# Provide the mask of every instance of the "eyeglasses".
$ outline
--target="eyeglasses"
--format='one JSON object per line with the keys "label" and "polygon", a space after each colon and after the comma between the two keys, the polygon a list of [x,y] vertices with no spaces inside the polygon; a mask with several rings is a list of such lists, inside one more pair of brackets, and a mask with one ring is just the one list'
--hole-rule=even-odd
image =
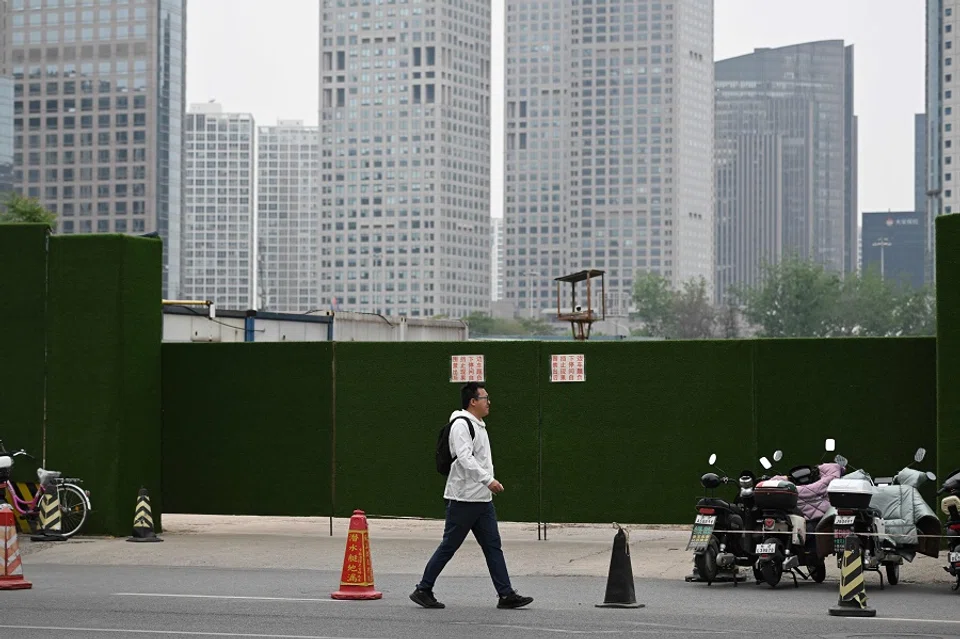
{"label": "eyeglasses", "polygon": [[481,401],[486,400],[489,404],[490,400],[490,395],[485,395],[487,396],[477,396],[474,398],[478,401]]}

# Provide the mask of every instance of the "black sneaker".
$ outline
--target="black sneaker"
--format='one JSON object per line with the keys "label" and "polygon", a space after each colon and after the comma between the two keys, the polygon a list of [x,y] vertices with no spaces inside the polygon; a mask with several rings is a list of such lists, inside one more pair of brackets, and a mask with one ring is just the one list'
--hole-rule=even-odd
{"label": "black sneaker", "polygon": [[510,595],[504,596],[500,596],[498,601],[497,608],[504,609],[513,609],[525,606],[533,602],[533,597],[521,596],[518,592],[514,591]]}
{"label": "black sneaker", "polygon": [[412,601],[425,608],[435,608],[440,609],[445,608],[445,605],[437,600],[431,591],[424,590],[417,588],[409,597]]}

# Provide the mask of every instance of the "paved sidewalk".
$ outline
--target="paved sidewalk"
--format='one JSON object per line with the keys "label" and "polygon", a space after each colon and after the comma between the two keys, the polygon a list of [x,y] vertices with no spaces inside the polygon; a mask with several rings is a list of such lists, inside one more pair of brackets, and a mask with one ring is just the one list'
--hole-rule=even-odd
{"label": "paved sidewalk", "polygon": [[[349,519],[333,518],[333,536],[330,535],[330,518],[211,516],[164,514],[163,543],[128,543],[123,539],[83,537],[60,543],[31,542],[27,536],[21,538],[25,569],[37,564],[120,566],[184,566],[251,569],[341,570]],[[612,524],[549,524],[545,540],[538,540],[537,524],[501,522],[501,533],[508,565],[512,576],[579,576],[606,577],[615,530]],[[442,537],[443,521],[368,518],[374,570],[375,574],[418,575]],[[624,526],[629,538],[634,578],[682,580],[692,570],[692,553],[685,551],[690,526]],[[474,576],[487,574],[483,555],[471,536],[445,570],[444,575]],[[904,564],[901,570],[902,582],[947,583],[952,579],[941,569],[945,560],[920,557],[912,564]],[[837,581],[839,574],[832,560],[828,562],[828,580]],[[868,585],[880,583],[876,575],[867,574]]]}

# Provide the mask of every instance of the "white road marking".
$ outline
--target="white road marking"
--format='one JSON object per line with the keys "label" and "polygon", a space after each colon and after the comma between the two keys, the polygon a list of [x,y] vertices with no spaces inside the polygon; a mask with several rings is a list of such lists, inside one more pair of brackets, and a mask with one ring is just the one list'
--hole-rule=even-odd
{"label": "white road marking", "polygon": [[251,639],[369,639],[332,636],[293,635],[281,634],[247,634],[232,632],[213,632],[191,631],[134,629],[102,628],[58,627],[15,625],[0,625],[0,629],[45,631],[46,632],[94,633],[99,634],[105,633],[139,635],[193,636],[212,637],[237,637]]}
{"label": "white road marking", "polygon": [[[949,624],[960,624],[960,620],[947,620],[925,619],[903,618],[897,618],[881,617],[866,618],[861,618],[865,621],[881,622],[895,622],[918,623]],[[856,619],[851,617],[848,619]]]}
{"label": "white road marking", "polygon": [[[685,636],[707,634],[712,635],[721,634],[734,634],[734,631],[716,630],[700,630],[675,626],[668,626],[653,623],[644,625],[656,626],[658,629],[629,629],[607,630],[578,630],[504,624],[491,624],[471,622],[453,622],[454,625],[468,625],[486,628],[503,628],[507,629],[537,631],[548,633],[579,635],[596,635],[615,634],[619,635],[630,634],[681,634]],[[738,630],[735,634],[743,634]]]}
{"label": "white road marking", "polygon": [[241,596],[213,595],[191,594],[160,593],[114,593],[114,596],[127,597],[177,598],[215,599],[230,600],[282,601],[297,602],[313,602],[340,603],[345,600],[338,600],[330,598],[299,598],[277,597]]}

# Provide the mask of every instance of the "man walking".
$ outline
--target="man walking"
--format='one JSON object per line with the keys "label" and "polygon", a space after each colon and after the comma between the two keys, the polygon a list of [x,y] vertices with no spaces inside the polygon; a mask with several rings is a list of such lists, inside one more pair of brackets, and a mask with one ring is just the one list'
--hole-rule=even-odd
{"label": "man walking", "polygon": [[409,599],[426,608],[445,608],[433,595],[433,587],[442,570],[459,548],[468,533],[472,531],[484,554],[489,572],[499,598],[497,608],[517,608],[530,604],[534,598],[520,595],[512,588],[502,550],[495,509],[492,503],[493,494],[503,493],[504,486],[495,479],[489,438],[483,418],[490,412],[490,398],[483,383],[469,382],[461,388],[461,410],[453,412],[450,417],[452,423],[449,434],[450,451],[454,458],[444,491],[446,506],[445,528],[442,541],[426,566],[422,579]]}

